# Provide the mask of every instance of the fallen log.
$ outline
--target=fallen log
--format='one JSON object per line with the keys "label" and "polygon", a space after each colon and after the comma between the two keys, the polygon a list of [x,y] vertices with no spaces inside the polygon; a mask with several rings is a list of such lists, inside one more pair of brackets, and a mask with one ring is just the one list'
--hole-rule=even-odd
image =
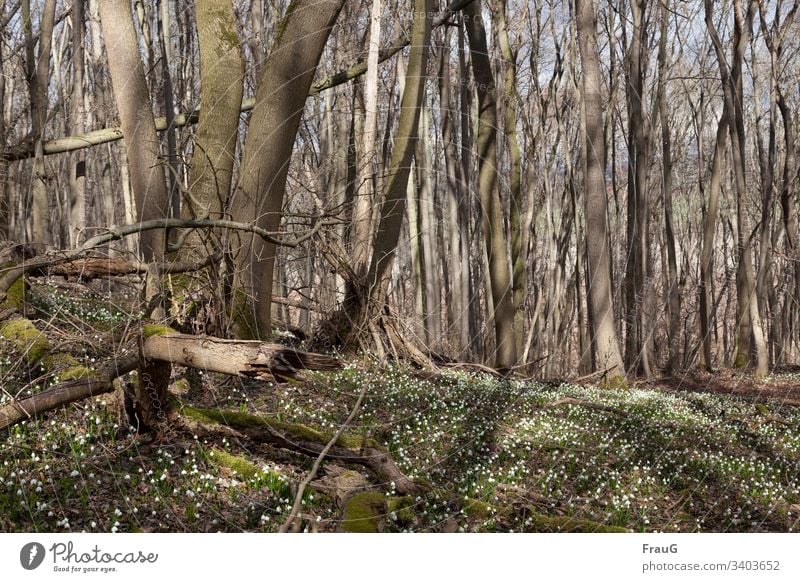
{"label": "fallen log", "polygon": [[[202,409],[185,406],[178,412],[185,419],[190,429],[203,428],[208,431],[213,431],[215,427],[220,427],[228,436],[232,432],[258,442],[268,443],[307,455],[319,455],[329,442],[333,436],[303,425],[281,422],[271,418],[240,412],[215,409]],[[394,484],[395,491],[402,495],[422,493],[430,487],[425,484],[413,481],[399,469],[387,451],[374,440],[357,435],[343,434],[336,440],[336,444],[329,448],[325,458],[346,463],[358,464],[367,468],[381,480],[381,485]]]}
{"label": "fallen log", "polygon": [[113,380],[136,369],[138,364],[138,357],[131,355],[107,362],[85,377],[60,384],[55,387],[21,400],[15,400],[0,407],[0,430],[5,429],[24,420],[34,418],[46,412],[86,398],[114,391]]}
{"label": "fallen log", "polygon": [[142,353],[145,358],[169,362],[176,365],[186,366],[246,378],[270,381],[281,381],[300,378],[300,370],[338,370],[343,366],[337,358],[298,350],[279,344],[248,340],[230,340],[207,336],[197,336],[178,333],[167,327],[147,325],[143,330],[144,339]]}

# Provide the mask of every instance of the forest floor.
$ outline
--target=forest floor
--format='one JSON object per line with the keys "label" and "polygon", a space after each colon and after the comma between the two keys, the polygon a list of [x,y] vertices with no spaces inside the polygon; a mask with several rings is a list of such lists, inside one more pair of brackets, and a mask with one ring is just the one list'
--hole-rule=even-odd
{"label": "forest floor", "polygon": [[[409,497],[395,494],[393,483],[380,483],[363,468],[328,459],[304,496],[299,529],[312,531],[365,530],[344,516],[325,481],[347,469],[360,473],[367,488],[386,498],[385,511],[367,523],[366,531],[587,531],[622,528],[633,531],[718,532],[798,531],[800,523],[800,373],[785,370],[757,383],[741,373],[694,374],[615,389],[558,382],[500,380],[487,374],[458,371],[427,375],[399,366],[385,368],[360,361],[333,373],[308,373],[306,381],[270,384],[175,369],[173,392],[180,406],[190,404],[248,413],[299,424],[333,434],[348,415],[362,387],[367,384],[366,398],[348,433],[367,436],[386,449],[405,475],[427,484],[427,493]],[[310,469],[315,458],[233,436],[194,435],[184,429],[168,432],[156,441],[129,428],[116,392],[48,413],[45,418],[17,424],[0,436],[0,531],[174,531],[276,531],[291,509],[297,486]],[[3,385],[8,389],[21,375],[13,355],[6,352],[0,365]],[[91,321],[76,303],[58,299],[61,320]],[[103,321],[116,324],[122,321],[112,310],[92,321],[96,332]],[[98,357],[91,346],[83,349],[87,364]]]}

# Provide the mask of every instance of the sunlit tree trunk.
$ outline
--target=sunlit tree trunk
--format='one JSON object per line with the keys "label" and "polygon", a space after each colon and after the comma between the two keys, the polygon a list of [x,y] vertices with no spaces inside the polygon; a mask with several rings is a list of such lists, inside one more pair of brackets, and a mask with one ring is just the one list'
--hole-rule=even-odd
{"label": "sunlit tree trunk", "polygon": [[[104,0],[98,3],[107,52],[110,75],[122,129],[130,174],[130,180],[136,205],[136,217],[139,222],[168,216],[168,197],[164,168],[159,157],[159,139],[157,135],[151,101],[140,53],[129,0]],[[162,230],[143,231],[140,236],[140,250],[145,261],[160,260],[165,254],[165,236]]]}
{"label": "sunlit tree trunk", "polygon": [[582,92],[585,123],[584,154],[584,178],[586,229],[588,252],[589,290],[593,329],[592,341],[596,355],[596,368],[606,371],[606,377],[613,382],[625,376],[625,372],[616,332],[609,273],[610,269],[606,209],[606,187],[603,162],[605,147],[603,131],[603,114],[599,56],[596,34],[596,18],[593,0],[576,0],[576,22],[582,72]]}
{"label": "sunlit tree trunk", "polygon": [[504,230],[503,212],[498,189],[497,146],[497,119],[496,88],[487,46],[486,33],[483,25],[480,4],[472,3],[464,9],[474,77],[478,99],[478,129],[476,135],[478,158],[478,186],[481,202],[481,222],[485,248],[488,259],[489,279],[491,286],[491,313],[494,319],[494,365],[501,369],[512,369],[517,362],[511,269]]}
{"label": "sunlit tree trunk", "polygon": [[[241,179],[231,202],[231,212],[235,221],[252,222],[270,232],[276,232],[280,226],[285,187],[292,151],[307,95],[328,36],[345,0],[293,0],[287,10],[269,56],[263,66],[245,143],[240,173]],[[235,294],[237,334],[243,338],[267,338],[271,332],[271,300],[276,252],[275,245],[257,236],[248,234],[239,236],[232,242],[237,264],[237,278]]]}

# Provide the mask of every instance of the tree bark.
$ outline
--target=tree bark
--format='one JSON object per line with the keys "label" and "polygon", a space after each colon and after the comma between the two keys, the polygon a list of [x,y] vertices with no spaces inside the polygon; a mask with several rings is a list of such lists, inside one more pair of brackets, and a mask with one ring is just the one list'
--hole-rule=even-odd
{"label": "tree bark", "polygon": [[22,0],[22,25],[25,32],[25,64],[30,96],[31,126],[30,138],[34,149],[34,160],[32,172],[32,217],[34,242],[47,246],[52,242],[49,197],[43,151],[44,130],[48,112],[49,96],[48,92],[50,72],[51,47],[55,16],[56,0],[46,0],[43,7],[38,36],[39,47],[37,56],[34,60],[34,49],[36,42],[33,31],[30,0]]}
{"label": "tree bark", "polygon": [[593,0],[576,0],[576,22],[581,64],[583,73],[582,87],[583,107],[585,120],[584,173],[586,232],[588,251],[589,292],[593,326],[592,342],[596,353],[595,370],[606,370],[608,379],[613,382],[624,377],[625,371],[617,338],[609,274],[610,268],[606,211],[607,199],[603,160],[605,150],[599,56],[596,34],[596,18]]}
{"label": "tree bark", "polygon": [[384,189],[384,199],[374,242],[374,248],[366,283],[370,300],[382,304],[388,290],[390,275],[405,212],[406,191],[419,133],[420,108],[423,101],[431,30],[431,20],[432,0],[415,0],[414,8],[415,14],[411,37],[411,49],[408,62],[399,118],[390,167]]}
{"label": "tree bark", "polygon": [[494,319],[494,348],[493,359],[497,368],[510,369],[516,365],[518,357],[514,327],[514,312],[511,270],[504,231],[503,211],[498,190],[497,145],[497,117],[496,88],[487,46],[486,34],[482,21],[480,4],[470,4],[464,11],[478,102],[478,128],[476,136],[478,159],[478,186],[481,202],[481,226],[488,263],[492,298],[491,313]]}
{"label": "tree bark", "polygon": [[[85,19],[84,14],[85,0],[73,0],[72,23],[73,28],[72,41],[72,72],[73,76],[71,106],[71,129],[74,134],[82,134],[86,129],[85,124],[84,91],[84,53]],[[70,246],[74,248],[78,245],[80,236],[86,225],[86,163],[85,156],[81,153],[77,152],[71,155],[72,167],[70,171],[70,207],[69,236]]]}
{"label": "tree bark", "polygon": [[[269,231],[277,231],[280,226],[286,181],[293,147],[307,95],[328,36],[345,0],[293,0],[287,10],[269,56],[263,66],[244,147],[240,173],[241,179],[231,201],[231,212],[235,221],[252,222]],[[275,259],[275,246],[268,241],[249,235],[243,235],[231,243],[237,266],[234,301],[237,305],[234,324],[240,338],[267,338],[271,332],[271,304]]]}
{"label": "tree bark", "polygon": [[[139,49],[129,0],[103,0],[99,5],[105,43],[107,48],[109,69],[120,119],[130,171],[131,183],[136,204],[136,217],[139,222],[168,216],[168,195],[164,168],[158,154],[158,140],[149,92]],[[140,252],[145,261],[160,260],[165,253],[165,236],[163,231],[154,230],[141,233],[140,238]]]}

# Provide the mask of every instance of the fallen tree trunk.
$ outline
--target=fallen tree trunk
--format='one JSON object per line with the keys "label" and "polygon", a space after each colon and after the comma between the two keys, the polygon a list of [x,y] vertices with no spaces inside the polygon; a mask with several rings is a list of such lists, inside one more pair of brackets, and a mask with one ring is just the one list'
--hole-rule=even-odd
{"label": "fallen tree trunk", "polygon": [[[212,431],[217,425],[226,432],[233,431],[254,441],[272,444],[307,455],[319,455],[333,436],[303,425],[281,422],[271,418],[239,412],[216,409],[201,409],[185,406],[179,413],[190,422]],[[430,488],[424,484],[414,482],[399,469],[386,450],[373,440],[359,435],[341,435],[327,452],[326,459],[361,465],[369,469],[385,484],[394,483],[396,493],[403,495],[417,494]]]}
{"label": "fallen tree trunk", "polygon": [[142,353],[145,358],[169,362],[176,365],[185,366],[247,378],[269,381],[300,378],[299,370],[338,370],[343,366],[338,359],[329,356],[301,351],[278,344],[244,340],[229,340],[206,336],[196,336],[177,333],[170,328],[158,326],[145,326],[143,332],[144,339]]}
{"label": "fallen tree trunk", "polygon": [[22,400],[15,400],[0,407],[0,430],[5,429],[24,420],[35,418],[43,413],[89,397],[95,396],[113,391],[113,383],[114,379],[136,369],[138,365],[138,358],[134,356],[128,356],[110,361],[86,377],[63,383],[55,387]]}

